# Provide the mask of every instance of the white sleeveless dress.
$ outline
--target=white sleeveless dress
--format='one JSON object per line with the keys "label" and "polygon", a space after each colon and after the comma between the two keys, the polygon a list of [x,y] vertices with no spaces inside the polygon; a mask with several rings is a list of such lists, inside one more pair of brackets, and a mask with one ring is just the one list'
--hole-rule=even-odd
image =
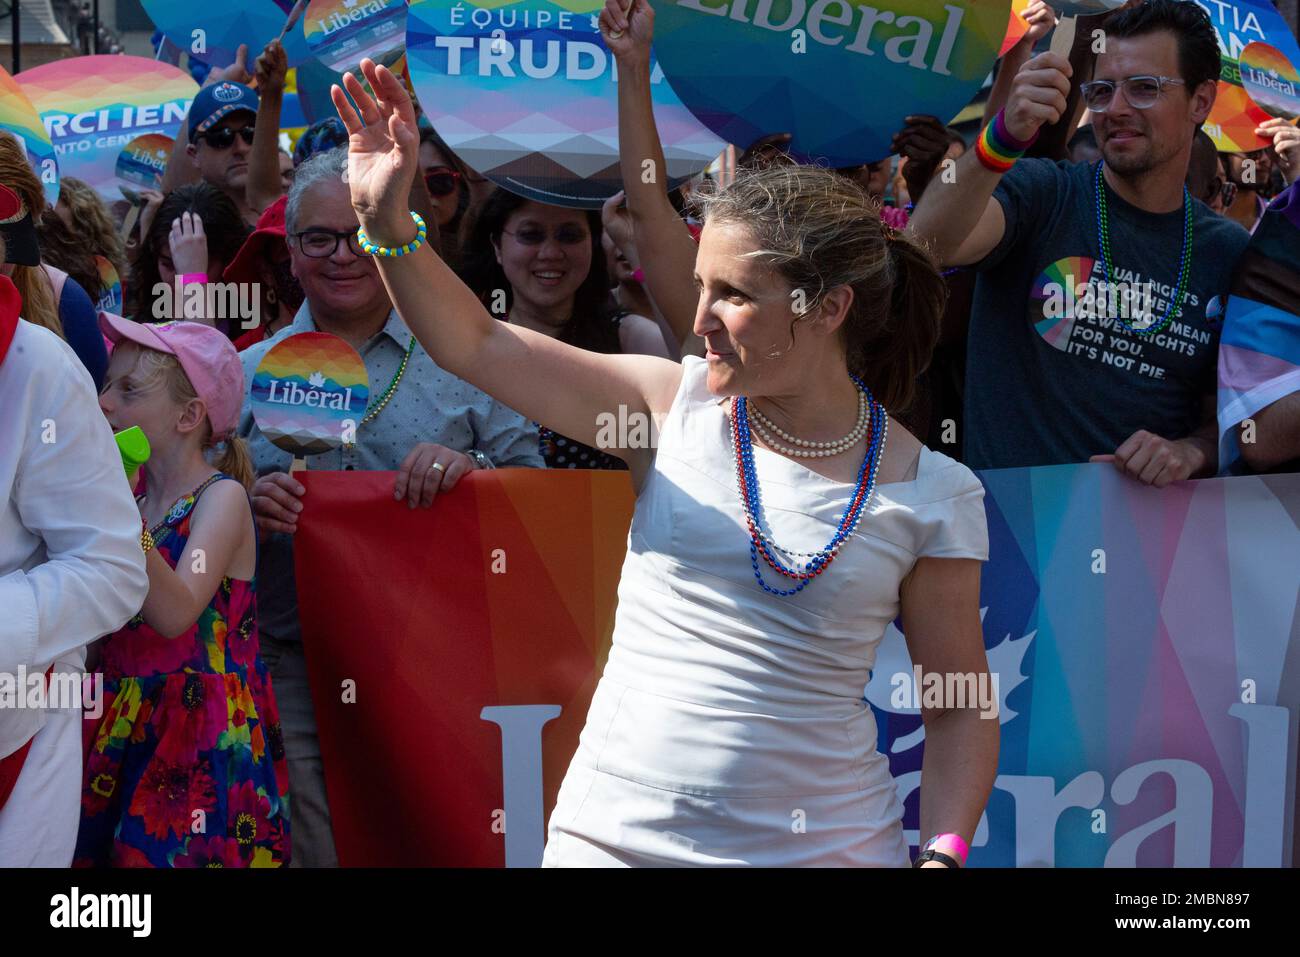
{"label": "white sleeveless dress", "polygon": [[[987,559],[988,545],[982,486],[969,468],[923,447],[914,481],[877,486],[857,530],[829,569],[794,597],[777,597],[762,590],[754,577],[730,438],[729,402],[707,392],[705,359],[686,357],[681,387],[660,431],[656,460],[637,499],[618,593],[619,601],[610,655],[549,823],[543,866],[908,866],[909,858],[901,821],[903,811],[885,757],[876,750],[876,722],[863,696],[878,642],[899,611],[899,584],[920,556]],[[780,546],[809,553],[830,540],[853,490],[768,449],[754,449],[767,524]],[[766,582],[780,589],[793,585],[759,559]]]}

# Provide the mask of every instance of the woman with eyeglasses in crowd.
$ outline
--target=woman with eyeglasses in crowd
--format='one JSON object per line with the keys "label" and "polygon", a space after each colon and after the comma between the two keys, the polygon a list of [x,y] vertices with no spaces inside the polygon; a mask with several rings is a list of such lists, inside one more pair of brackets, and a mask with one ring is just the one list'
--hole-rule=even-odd
{"label": "woman with eyeglasses in crowd", "polygon": [[[474,214],[466,229],[461,275],[492,315],[507,322],[539,332],[580,348],[607,354],[641,354],[669,358],[667,346],[656,322],[643,316],[610,307],[610,281],[601,242],[601,220],[599,211],[564,208],[532,201],[498,188]],[[626,463],[620,458],[539,426],[543,455],[549,468],[627,469]]]}

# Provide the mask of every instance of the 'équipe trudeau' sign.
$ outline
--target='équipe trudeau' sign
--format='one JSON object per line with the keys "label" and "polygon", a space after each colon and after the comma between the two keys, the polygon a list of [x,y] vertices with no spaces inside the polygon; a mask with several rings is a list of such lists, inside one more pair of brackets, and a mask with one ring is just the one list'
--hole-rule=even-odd
{"label": "'\u00e9quipe trudeau' sign", "polygon": [[1007,30],[1011,0],[884,0],[870,5],[843,0],[661,0],[656,5],[655,50],[672,87],[695,115],[721,137],[743,148],[766,134],[791,133],[794,154],[839,167],[877,160],[889,154],[890,140],[909,114],[931,114],[946,122],[967,104],[989,73]]}
{"label": "'\u00e9quipe trudeau' sign", "polygon": [[[623,187],[619,167],[615,61],[599,32],[598,19],[603,0],[525,0],[504,6],[495,0],[467,4],[458,0],[412,0],[407,23],[407,61],[421,105],[435,129],[469,165],[505,188],[539,202],[593,209]],[[669,184],[698,173],[725,148],[725,143],[703,126],[683,105],[657,65],[652,68],[651,85],[656,121],[664,151]]]}

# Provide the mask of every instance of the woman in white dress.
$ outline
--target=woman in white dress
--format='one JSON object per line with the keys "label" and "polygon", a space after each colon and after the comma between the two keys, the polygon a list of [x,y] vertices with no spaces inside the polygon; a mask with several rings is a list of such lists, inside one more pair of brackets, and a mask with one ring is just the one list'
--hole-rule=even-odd
{"label": "woman in white dress", "polygon": [[[637,496],[610,655],[550,822],[544,865],[908,865],[901,806],[863,693],[879,639],[900,610],[912,659],[923,671],[978,676],[988,671],[978,612],[980,564],[988,555],[981,485],[968,469],[926,448],[886,414],[885,404],[905,402],[935,340],[944,299],[942,280],[928,256],[886,229],[864,191],[826,170],[785,166],[746,176],[708,201],[695,271],[699,292],[695,328],[708,352],[679,364],[657,357],[590,353],[495,319],[426,244],[402,256],[391,254],[420,235],[404,203],[418,166],[418,129],[410,100],[393,74],[366,60],[361,67],[377,98],[345,76],[356,111],[336,87],[332,98],[350,134],[349,183],[366,242],[380,245],[380,273],[404,321],[439,365],[549,428],[595,446],[605,412],[629,422],[662,422],[657,446],[608,449],[628,462]],[[970,706],[926,709],[920,816],[922,836],[970,842],[997,773],[998,724]]]}

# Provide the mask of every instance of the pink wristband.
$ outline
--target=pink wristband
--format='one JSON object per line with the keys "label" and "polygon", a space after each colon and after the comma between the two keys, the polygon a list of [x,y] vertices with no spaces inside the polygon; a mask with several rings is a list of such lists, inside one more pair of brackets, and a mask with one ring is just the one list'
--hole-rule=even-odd
{"label": "pink wristband", "polygon": [[961,835],[951,832],[938,835],[926,843],[925,847],[952,857],[964,867],[969,850],[969,846]]}
{"label": "pink wristband", "polygon": [[193,284],[205,284],[209,281],[206,273],[187,273],[180,275],[181,285],[185,286]]}
{"label": "pink wristband", "polygon": [[632,278],[639,283],[644,283],[645,279],[644,272],[639,266],[632,274]]}

